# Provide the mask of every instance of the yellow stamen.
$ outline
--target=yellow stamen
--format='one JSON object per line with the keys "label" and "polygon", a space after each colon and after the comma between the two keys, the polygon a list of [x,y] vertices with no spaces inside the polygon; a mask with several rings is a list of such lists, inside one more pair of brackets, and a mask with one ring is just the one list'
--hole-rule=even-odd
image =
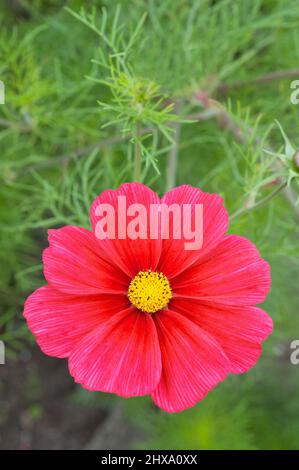
{"label": "yellow stamen", "polygon": [[146,271],[141,271],[134,277],[129,286],[128,293],[128,298],[135,307],[142,311],[150,313],[154,313],[162,309],[168,305],[168,303],[172,297],[172,291],[167,277],[162,272],[154,272],[150,270]]}

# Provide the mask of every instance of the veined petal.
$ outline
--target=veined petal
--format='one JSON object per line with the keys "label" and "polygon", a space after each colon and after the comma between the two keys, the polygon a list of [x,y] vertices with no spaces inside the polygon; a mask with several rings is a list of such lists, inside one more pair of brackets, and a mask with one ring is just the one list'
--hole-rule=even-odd
{"label": "veined petal", "polygon": [[148,314],[140,312],[133,308],[129,308],[112,317],[109,321],[105,322],[85,337],[76,347],[69,359],[69,369],[76,382],[80,383],[87,389],[113,393],[126,397],[144,395],[152,392],[160,380],[161,372],[161,353],[156,328],[152,317]]}
{"label": "veined petal", "polygon": [[28,297],[25,304],[24,315],[27,321],[29,328],[35,337],[40,347],[45,354],[58,357],[68,357],[77,343],[88,333],[96,328],[105,321],[109,320],[114,314],[124,309],[127,305],[127,297],[117,296],[113,298],[109,295],[95,296],[75,296],[66,294],[56,290],[52,287],[47,285],[38,289]]}
{"label": "veined petal", "polygon": [[225,378],[230,368],[230,362],[217,342],[207,333],[185,317],[178,313],[170,310],[164,310],[155,315],[155,322],[157,327],[160,343],[162,358],[162,374],[160,383],[151,395],[157,406],[169,412],[178,412],[191,407],[199,401],[217,384]]}
{"label": "veined petal", "polygon": [[[107,237],[98,241],[102,249],[107,260],[114,263],[130,276],[136,275],[139,271],[151,269],[155,270],[161,255],[161,242],[159,230],[159,223],[158,216],[154,237],[150,233],[153,221],[151,218],[151,205],[158,207],[160,202],[158,195],[144,185],[139,183],[127,183],[122,185],[116,190],[106,190],[96,198],[92,205],[90,213],[91,221],[94,232],[97,238],[101,232],[101,225],[99,225],[102,218],[101,210],[104,212],[108,211],[115,214],[115,225],[112,231],[112,236],[114,233],[115,239]],[[131,212],[127,216],[127,210]],[[107,231],[107,227],[103,228]],[[135,236],[139,238],[134,239]]]}
{"label": "veined petal", "polygon": [[[172,237],[163,240],[163,244],[161,260],[159,264],[159,269],[170,278],[172,278],[182,272],[195,262],[201,259],[215,248],[223,238],[227,230],[228,224],[228,214],[224,207],[222,198],[215,194],[206,193],[197,188],[188,185],[184,185],[173,189],[164,195],[161,202],[170,206],[179,205],[181,209],[181,215],[180,219],[171,215],[170,218],[169,233]],[[187,245],[192,241],[191,234],[185,234],[183,227],[192,229],[196,234],[197,241],[201,244],[200,248],[186,249]],[[172,236],[175,232],[177,237],[181,235],[178,239]],[[202,214],[199,209],[202,208]],[[162,234],[163,232],[163,223],[162,225]]]}
{"label": "veined petal", "polygon": [[91,295],[105,293],[126,294],[130,279],[119,269],[114,265],[109,263],[103,259],[100,246],[93,233],[83,228],[72,226],[67,226],[57,230],[49,230],[49,248],[45,249],[43,254],[44,270],[44,274],[48,282],[55,288],[61,291],[69,294],[84,295]]}
{"label": "veined petal", "polygon": [[261,258],[257,249],[248,239],[234,235],[229,235],[218,245],[202,263],[198,262],[189,269],[173,280],[172,284],[176,297],[191,298],[206,302],[210,302],[229,305],[254,305],[264,301],[269,291],[271,281],[269,264]]}
{"label": "veined petal", "polygon": [[184,315],[217,340],[223,350],[231,363],[231,373],[241,373],[246,371],[255,365],[262,351],[261,344],[272,332],[273,328],[273,322],[270,316],[260,308],[248,306],[241,307],[225,306],[206,304],[200,304],[192,300],[176,299],[172,306],[177,311]]}

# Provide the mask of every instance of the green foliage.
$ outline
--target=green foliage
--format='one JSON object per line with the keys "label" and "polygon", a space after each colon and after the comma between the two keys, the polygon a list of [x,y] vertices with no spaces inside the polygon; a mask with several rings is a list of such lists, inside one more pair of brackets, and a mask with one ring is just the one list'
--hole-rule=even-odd
{"label": "green foliage", "polygon": [[[289,363],[289,345],[299,328],[298,305],[298,211],[283,191],[291,189],[296,200],[298,196],[298,171],[294,154],[298,146],[298,108],[290,103],[290,78],[257,83],[253,80],[264,74],[293,68],[299,57],[299,13],[297,0],[257,0],[250,2],[239,0],[198,1],[188,0],[125,0],[121,2],[69,0],[65,10],[58,1],[22,2],[22,11],[0,4],[0,79],[6,84],[6,103],[0,106],[0,138],[1,148],[0,171],[0,289],[1,293],[0,336],[6,343],[9,354],[17,355],[24,341],[30,341],[28,330],[22,318],[22,305],[27,295],[43,283],[41,253],[47,243],[46,232],[48,228],[74,224],[89,228],[89,207],[94,197],[106,188],[114,188],[137,176],[160,194],[164,193],[170,169],[177,159],[176,184],[188,183],[223,196],[229,213],[234,215],[229,231],[249,237],[271,263],[273,283],[265,308],[274,319],[275,331],[266,344],[262,359],[254,370],[243,376],[232,377],[218,387],[193,409],[177,415],[167,415],[156,410],[147,399],[124,400],[80,390],[75,398],[93,406],[123,406],[128,418],[141,428],[146,440],[135,444],[141,447],[166,448],[297,448],[298,422],[298,372]],[[41,410],[34,408],[30,412],[37,420]],[[276,194],[278,179],[282,191]]]}

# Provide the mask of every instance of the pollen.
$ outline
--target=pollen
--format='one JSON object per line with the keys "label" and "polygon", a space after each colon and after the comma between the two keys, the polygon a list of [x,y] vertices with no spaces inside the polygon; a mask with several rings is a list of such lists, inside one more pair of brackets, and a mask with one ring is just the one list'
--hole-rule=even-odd
{"label": "pollen", "polygon": [[140,271],[132,280],[129,286],[128,293],[128,297],[130,301],[135,307],[144,312],[150,313],[154,313],[166,307],[172,296],[171,288],[167,277],[162,273],[149,270],[147,271]]}

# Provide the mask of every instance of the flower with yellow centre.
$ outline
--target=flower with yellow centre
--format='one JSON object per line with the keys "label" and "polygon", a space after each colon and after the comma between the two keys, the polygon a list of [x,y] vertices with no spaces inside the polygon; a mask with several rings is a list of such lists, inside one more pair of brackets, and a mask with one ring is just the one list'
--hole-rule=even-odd
{"label": "flower with yellow centre", "polygon": [[134,277],[129,286],[128,293],[128,297],[131,303],[138,309],[144,312],[150,313],[154,313],[166,307],[172,297],[172,291],[167,277],[162,273],[149,270],[147,271],[141,271]]}

